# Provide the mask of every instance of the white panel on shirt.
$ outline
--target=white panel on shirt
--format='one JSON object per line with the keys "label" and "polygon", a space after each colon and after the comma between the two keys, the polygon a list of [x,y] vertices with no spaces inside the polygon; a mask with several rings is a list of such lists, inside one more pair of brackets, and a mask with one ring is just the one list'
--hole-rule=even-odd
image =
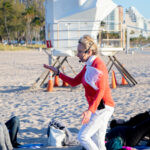
{"label": "white panel on shirt", "polygon": [[87,83],[96,90],[98,90],[98,88],[96,84],[100,79],[100,76],[103,74],[102,71],[99,70],[91,66],[93,62],[96,58],[95,54],[94,56],[91,56],[86,63],[87,67],[86,65],[85,79],[86,83]]}

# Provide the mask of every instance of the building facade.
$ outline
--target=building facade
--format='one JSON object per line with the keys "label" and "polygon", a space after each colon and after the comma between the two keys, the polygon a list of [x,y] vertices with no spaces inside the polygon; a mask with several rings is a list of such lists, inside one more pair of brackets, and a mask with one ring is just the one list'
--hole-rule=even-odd
{"label": "building facade", "polygon": [[131,35],[131,36],[136,37],[140,35],[144,36],[145,37],[149,37],[150,35],[150,20],[147,19],[138,12],[136,8],[132,7],[130,7],[126,10],[125,15],[125,25],[128,26],[129,31]]}
{"label": "building facade", "polygon": [[108,31],[120,31],[122,29],[123,19],[123,7],[122,6],[118,6],[102,21],[106,23],[106,25],[105,29]]}
{"label": "building facade", "polygon": [[[107,32],[107,38],[103,39],[102,42],[103,44],[108,46],[123,47],[124,43],[123,45],[123,19],[124,21],[123,16],[123,7],[121,6],[117,6],[103,21],[104,26],[102,30],[105,32]],[[118,34],[118,38],[115,37],[115,35],[117,36]],[[111,37],[109,36],[110,34],[111,36]]]}

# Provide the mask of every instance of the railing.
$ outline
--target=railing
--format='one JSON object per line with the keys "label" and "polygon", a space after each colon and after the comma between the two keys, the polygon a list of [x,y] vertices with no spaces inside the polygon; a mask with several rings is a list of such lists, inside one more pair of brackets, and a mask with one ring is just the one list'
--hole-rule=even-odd
{"label": "railing", "polygon": [[[53,47],[58,48],[63,48],[75,50],[77,46],[78,41],[80,37],[86,34],[88,34],[92,36],[99,47],[124,47],[125,45],[124,39],[125,41],[124,35],[124,31],[121,23],[116,23],[116,25],[113,21],[113,26],[115,26],[115,28],[114,30],[110,30],[109,27],[112,22],[106,22],[104,26],[100,26],[100,21],[63,21],[59,22],[49,25],[49,28],[52,27],[52,33],[48,33],[51,34],[51,39]],[[119,38],[116,38],[110,37],[110,33],[117,33]],[[107,36],[105,39],[102,34],[106,34]],[[47,39],[49,39],[48,36]]]}

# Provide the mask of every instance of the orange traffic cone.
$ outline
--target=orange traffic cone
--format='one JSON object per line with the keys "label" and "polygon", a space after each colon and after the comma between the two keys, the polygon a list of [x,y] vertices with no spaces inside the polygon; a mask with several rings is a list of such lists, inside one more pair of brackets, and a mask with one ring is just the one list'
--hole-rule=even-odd
{"label": "orange traffic cone", "polygon": [[53,84],[52,77],[52,73],[53,72],[49,71],[49,79],[47,89],[48,92],[52,92],[53,90]]}
{"label": "orange traffic cone", "polygon": [[[122,76],[122,85],[127,85],[128,84],[124,77]],[[124,67],[124,64],[121,65]],[[125,76],[125,77],[127,77]],[[125,75],[125,74],[124,74]]]}
{"label": "orange traffic cone", "polygon": [[122,75],[122,85],[127,85],[128,84],[124,77]]}
{"label": "orange traffic cone", "polygon": [[59,79],[58,75],[56,75],[54,81],[54,86],[57,87],[59,86]]}
{"label": "orange traffic cone", "polygon": [[62,86],[65,87],[69,86],[70,85],[66,82],[64,80]]}
{"label": "orange traffic cone", "polygon": [[114,77],[116,85],[117,87],[117,82],[114,70],[113,73],[114,71],[113,75],[114,73]]}
{"label": "orange traffic cone", "polygon": [[114,71],[112,71],[112,88],[116,88],[116,82],[115,75]]}

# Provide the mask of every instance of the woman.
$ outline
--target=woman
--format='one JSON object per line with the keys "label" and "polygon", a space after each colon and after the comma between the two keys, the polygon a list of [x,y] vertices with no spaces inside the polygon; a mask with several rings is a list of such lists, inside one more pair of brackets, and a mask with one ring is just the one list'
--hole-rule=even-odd
{"label": "woman", "polygon": [[64,81],[68,83],[72,86],[76,86],[82,83],[85,89],[85,96],[89,105],[88,109],[83,112],[82,117],[83,117],[82,122],[82,126],[79,132],[78,139],[83,147],[87,149],[88,150],[104,150],[106,149],[105,144],[105,136],[108,122],[114,110],[114,102],[112,98],[108,80],[108,72],[106,67],[102,60],[97,55],[98,51],[97,46],[94,42],[94,40],[88,35],[84,35],[84,36],[80,38],[78,42],[78,46],[77,57],[79,57],[80,61],[81,62],[85,62],[85,65],[81,71],[75,78],[71,78],[67,76],[62,73],[56,68],[52,67],[53,66],[44,65],[44,67],[51,70],[57,75]]}

